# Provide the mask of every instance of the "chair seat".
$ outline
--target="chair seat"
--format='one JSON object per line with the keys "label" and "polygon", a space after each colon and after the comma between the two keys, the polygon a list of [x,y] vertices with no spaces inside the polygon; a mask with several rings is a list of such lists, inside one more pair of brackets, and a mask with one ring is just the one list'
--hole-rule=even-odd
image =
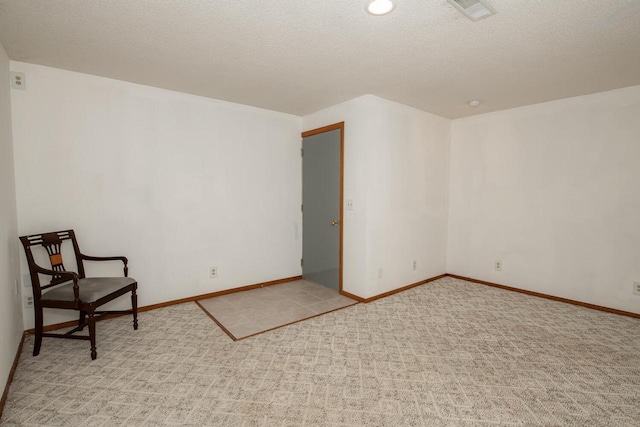
{"label": "chair seat", "polygon": [[[78,280],[79,292],[79,299],[84,302],[93,302],[126,287],[136,283],[136,280],[128,277],[99,277],[97,278],[83,278]],[[70,281],[54,288],[47,292],[43,293],[41,300],[58,301],[74,301],[73,281]]]}

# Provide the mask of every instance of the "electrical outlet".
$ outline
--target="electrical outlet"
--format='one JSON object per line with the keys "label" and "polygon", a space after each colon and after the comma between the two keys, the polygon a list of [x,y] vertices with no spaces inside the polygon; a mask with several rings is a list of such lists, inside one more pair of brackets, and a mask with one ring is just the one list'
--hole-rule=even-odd
{"label": "electrical outlet", "polygon": [[345,202],[345,209],[348,210],[353,210],[354,208],[353,200],[351,199],[347,199]]}
{"label": "electrical outlet", "polygon": [[494,267],[496,271],[502,271],[503,269],[503,262],[498,260],[494,262]]}
{"label": "electrical outlet", "polygon": [[10,71],[10,87],[13,89],[26,90],[26,81],[25,74],[21,72]]}
{"label": "electrical outlet", "polygon": [[381,279],[384,277],[384,273],[383,268],[379,268],[378,271],[378,278]]}
{"label": "electrical outlet", "polygon": [[25,295],[24,298],[24,306],[27,308],[33,307],[34,303],[34,297],[31,295]]}
{"label": "electrical outlet", "polygon": [[634,282],[633,287],[633,294],[638,295],[640,295],[640,282]]}
{"label": "electrical outlet", "polygon": [[417,270],[417,261],[415,258],[412,262],[412,268],[414,271]]}
{"label": "electrical outlet", "polygon": [[209,272],[209,277],[212,278],[217,278],[217,274],[218,272],[217,267],[210,267]]}

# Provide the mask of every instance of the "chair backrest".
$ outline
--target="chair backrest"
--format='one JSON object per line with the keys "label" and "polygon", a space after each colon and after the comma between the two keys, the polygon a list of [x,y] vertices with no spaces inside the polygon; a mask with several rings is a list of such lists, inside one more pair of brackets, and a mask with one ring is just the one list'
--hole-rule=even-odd
{"label": "chair backrest", "polygon": [[[70,281],[68,277],[53,275],[49,284],[40,284],[39,274],[34,267],[38,265],[35,261],[31,246],[40,246],[46,249],[51,265],[51,270],[56,271],[65,271],[61,249],[63,240],[71,240],[75,255],[78,272],[77,273],[80,278],[85,278],[83,262],[77,241],[73,230],[63,230],[65,231],[50,232],[19,237],[24,247],[29,267],[34,294],[35,297],[39,297],[42,289],[46,289],[64,282]],[[41,268],[50,269],[45,267],[39,266]]]}

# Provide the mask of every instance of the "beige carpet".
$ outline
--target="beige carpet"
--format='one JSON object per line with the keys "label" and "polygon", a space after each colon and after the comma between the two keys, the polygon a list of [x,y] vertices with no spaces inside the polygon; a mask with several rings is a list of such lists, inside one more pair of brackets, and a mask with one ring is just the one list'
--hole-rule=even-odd
{"label": "beige carpet", "polygon": [[229,339],[196,304],[188,303],[141,313],[139,331],[132,331],[129,319],[121,318],[98,322],[98,359],[91,362],[87,342],[44,339],[40,357],[31,357],[33,337],[27,338],[0,425],[92,426],[462,426],[640,426],[640,320],[600,312],[471,283],[446,278],[367,304],[359,304],[236,342]]}
{"label": "beige carpet", "polygon": [[198,305],[209,314],[212,319],[234,340],[242,339],[257,334],[352,305],[358,302],[319,284],[305,280],[294,281],[197,301]]}

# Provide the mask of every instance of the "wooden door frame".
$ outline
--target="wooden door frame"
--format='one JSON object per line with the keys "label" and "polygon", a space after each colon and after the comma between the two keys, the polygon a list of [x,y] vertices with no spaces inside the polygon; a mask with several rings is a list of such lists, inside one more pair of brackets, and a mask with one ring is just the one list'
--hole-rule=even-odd
{"label": "wooden door frame", "polygon": [[[343,251],[344,205],[343,207],[344,199],[344,121],[312,130],[302,132],[301,136],[303,139],[307,137],[335,130],[340,130],[340,178],[339,223],[340,226],[339,231],[339,293],[343,295]],[[304,240],[304,232],[302,237]]]}

